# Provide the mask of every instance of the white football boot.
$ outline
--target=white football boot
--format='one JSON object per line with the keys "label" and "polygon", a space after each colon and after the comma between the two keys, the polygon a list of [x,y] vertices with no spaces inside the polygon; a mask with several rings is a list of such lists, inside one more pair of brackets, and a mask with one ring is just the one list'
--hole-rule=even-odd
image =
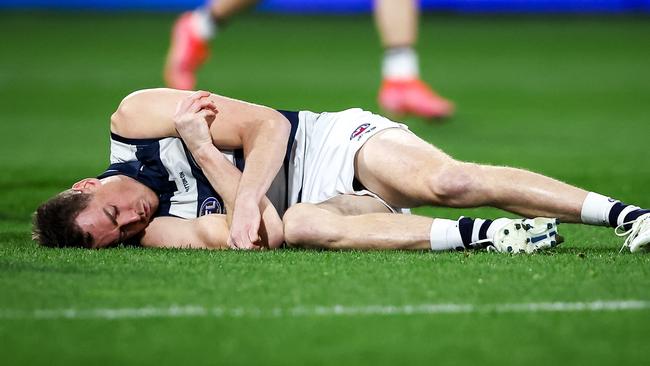
{"label": "white football boot", "polygon": [[[650,213],[647,213],[630,222],[623,223],[615,228],[615,234],[618,236],[627,236],[627,237],[620,251],[621,253],[625,248],[629,248],[630,252],[636,252],[642,249],[649,250],[650,248]],[[630,229],[626,231],[621,231],[625,226],[631,224],[632,224]]]}
{"label": "white football boot", "polygon": [[485,243],[488,251],[493,251],[516,254],[524,253],[529,254],[556,246],[564,241],[562,237],[558,235],[557,227],[559,224],[559,220],[552,218],[547,218],[540,217],[531,219],[512,219],[496,231],[492,238],[477,241],[469,245],[476,246]]}

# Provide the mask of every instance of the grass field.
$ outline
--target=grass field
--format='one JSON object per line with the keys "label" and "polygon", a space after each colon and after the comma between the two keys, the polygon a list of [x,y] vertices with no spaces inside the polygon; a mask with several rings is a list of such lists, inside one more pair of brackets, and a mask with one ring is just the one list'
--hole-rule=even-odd
{"label": "grass field", "polygon": [[[608,229],[563,225],[567,243],[552,253],[529,256],[508,256],[485,253],[337,252],[282,251],[255,253],[120,248],[100,251],[40,249],[30,239],[30,216],[38,203],[84,176],[93,176],[107,165],[108,117],[124,95],[134,90],[161,85],[161,70],[172,14],[38,14],[0,13],[0,124],[0,327],[0,364],[202,364],[229,365],[252,364],[295,365],[528,364],[638,365],[647,363],[647,341],[650,336],[650,255],[617,254],[621,241]],[[524,167],[649,208],[650,176],[648,142],[650,134],[650,23],[644,18],[499,18],[423,17],[419,47],[424,77],[458,104],[458,116],[443,125],[412,119],[404,121],[417,133],[460,159]],[[200,88],[285,109],[337,110],[355,105],[376,111],[380,50],[370,17],[290,17],[256,15],[237,18],[216,42],[212,61],[200,74]],[[417,209],[418,214],[455,218],[461,214],[491,217],[505,214],[492,209],[455,210]]]}

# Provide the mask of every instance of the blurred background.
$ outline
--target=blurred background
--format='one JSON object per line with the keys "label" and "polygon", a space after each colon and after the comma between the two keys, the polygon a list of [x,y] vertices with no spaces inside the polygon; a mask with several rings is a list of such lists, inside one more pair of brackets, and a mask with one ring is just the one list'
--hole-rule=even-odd
{"label": "blurred background", "polygon": [[[533,13],[537,12],[556,13],[605,13],[646,12],[650,11],[650,1],[644,0],[421,0],[421,9],[431,11],[445,11],[475,13],[491,12],[512,13]],[[89,1],[75,0],[4,0],[0,2],[3,7],[11,8],[82,9],[99,9],[106,10],[123,9],[156,10],[180,10],[192,8],[204,4],[199,0],[93,0]],[[372,0],[262,0],[259,6],[260,10],[272,12],[307,13],[340,13],[369,12],[372,6]]]}
{"label": "blurred background", "polygon": [[[620,150],[618,121],[633,125],[647,123],[645,106],[650,105],[649,18],[650,0],[422,0],[418,44],[421,78],[456,104],[457,110],[451,122],[432,128],[431,122],[406,118],[412,129],[461,158],[475,159],[489,151],[491,162],[517,164],[520,155],[511,156],[519,148],[505,145],[492,138],[517,135],[506,127],[525,125],[540,138],[548,137],[548,142],[571,138],[575,146],[594,140],[585,131],[611,132],[612,151]],[[0,164],[17,172],[35,166],[61,174],[95,171],[106,162],[107,121],[122,97],[137,89],[164,86],[162,71],[174,20],[183,11],[205,4],[197,0],[0,0],[0,118],[5,129],[0,146]],[[226,23],[211,44],[212,56],[199,72],[197,87],[238,98],[287,109],[335,110],[356,106],[379,112],[376,98],[380,82],[382,48],[371,15],[372,0],[265,0]],[[58,136],[58,148],[48,152],[55,158],[44,168],[40,150],[15,145],[27,140],[39,144],[53,144],[52,135]],[[80,157],[76,152],[78,142],[91,150]],[[483,139],[482,144],[467,144],[473,137]],[[626,159],[611,153],[603,159]],[[528,149],[551,149],[556,146],[537,146]],[[551,171],[558,176],[576,171]],[[20,161],[11,157],[24,149]],[[563,128],[561,134],[545,125]],[[577,148],[569,153],[579,155],[585,153]]]}
{"label": "blurred background", "polygon": [[[98,174],[108,165],[110,115],[126,95],[138,89],[164,86],[163,69],[173,24],[182,12],[204,4],[199,0],[0,0],[0,311],[58,309],[134,308],[153,305],[192,304],[238,308],[386,304],[476,304],[633,299],[647,300],[650,277],[647,255],[618,255],[621,240],[608,230],[564,224],[565,245],[549,255],[516,257],[461,253],[358,253],[282,251],[267,253],[161,251],[124,248],[103,251],[45,250],[30,240],[31,216],[38,204],[81,178]],[[648,141],[650,131],[650,1],[580,0],[423,0],[417,45],[421,78],[457,105],[453,117],[440,122],[412,117],[400,118],[416,133],[459,159],[527,168],[649,208],[650,175]],[[331,364],[475,364],[522,365],[581,364],[635,365],[647,363],[648,312],[481,314],[430,316],[247,319],[233,318],[89,320],[0,319],[0,345],[4,364],[187,364],[273,364],[282,365]],[[380,113],[377,94],[381,81],[383,49],[372,18],[370,0],[267,0],[227,21],[211,44],[211,57],[199,71],[197,88],[282,109],[327,111],[359,106]],[[496,217],[506,214],[492,209],[461,210],[422,207],[415,212],[436,217]]]}

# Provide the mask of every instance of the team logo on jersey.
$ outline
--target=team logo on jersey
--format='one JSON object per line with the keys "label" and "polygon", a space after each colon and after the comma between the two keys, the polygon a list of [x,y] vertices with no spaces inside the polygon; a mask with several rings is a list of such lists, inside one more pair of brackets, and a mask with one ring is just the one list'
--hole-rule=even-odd
{"label": "team logo on jersey", "polygon": [[370,123],[364,123],[357,127],[351,135],[349,140],[357,139],[355,140],[359,141],[363,135],[375,129],[377,127],[371,125]]}
{"label": "team logo on jersey", "polygon": [[220,203],[216,198],[212,197],[209,197],[205,199],[201,205],[199,212],[199,216],[202,216],[210,214],[222,214],[222,207]]}

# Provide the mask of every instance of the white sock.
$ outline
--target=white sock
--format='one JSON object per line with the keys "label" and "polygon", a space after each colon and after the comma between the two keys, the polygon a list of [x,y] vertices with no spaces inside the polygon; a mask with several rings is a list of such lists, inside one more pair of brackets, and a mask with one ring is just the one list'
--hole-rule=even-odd
{"label": "white sock", "polygon": [[196,33],[201,39],[206,40],[211,40],[215,36],[217,29],[217,25],[212,16],[209,7],[202,7],[198,8],[192,12],[192,22],[194,29]]}
{"label": "white sock", "polygon": [[[633,205],[629,205],[619,201],[593,192],[589,192],[583,203],[581,211],[581,218],[584,223],[594,225],[616,227],[623,224],[632,222],[641,216],[650,213],[650,210],[644,209]],[[630,225],[626,225],[624,229],[629,229]]]}
{"label": "white sock", "polygon": [[605,226],[609,226],[609,213],[611,209],[618,201],[594,192],[589,192],[583,203],[581,211],[581,219],[583,223],[592,225]]}
{"label": "white sock", "polygon": [[[491,239],[498,230],[512,220],[507,218],[502,218],[494,220],[486,220],[478,218],[474,219],[466,217],[462,217],[457,221],[445,219],[434,219],[430,232],[430,241],[431,249],[435,251],[448,250],[462,250],[471,248],[470,244],[480,240]],[[488,225],[486,229],[481,233],[481,229],[484,225]],[[465,241],[463,239],[464,235]]]}
{"label": "white sock", "polygon": [[462,238],[458,226],[458,221],[445,219],[434,219],[430,232],[430,239],[431,249],[435,251],[449,250],[453,250],[455,249],[460,250],[464,249]]}
{"label": "white sock", "polygon": [[393,48],[388,48],[384,53],[382,68],[382,75],[384,79],[399,80],[405,80],[414,79],[419,77],[419,66],[417,53],[410,47],[395,47]]}

